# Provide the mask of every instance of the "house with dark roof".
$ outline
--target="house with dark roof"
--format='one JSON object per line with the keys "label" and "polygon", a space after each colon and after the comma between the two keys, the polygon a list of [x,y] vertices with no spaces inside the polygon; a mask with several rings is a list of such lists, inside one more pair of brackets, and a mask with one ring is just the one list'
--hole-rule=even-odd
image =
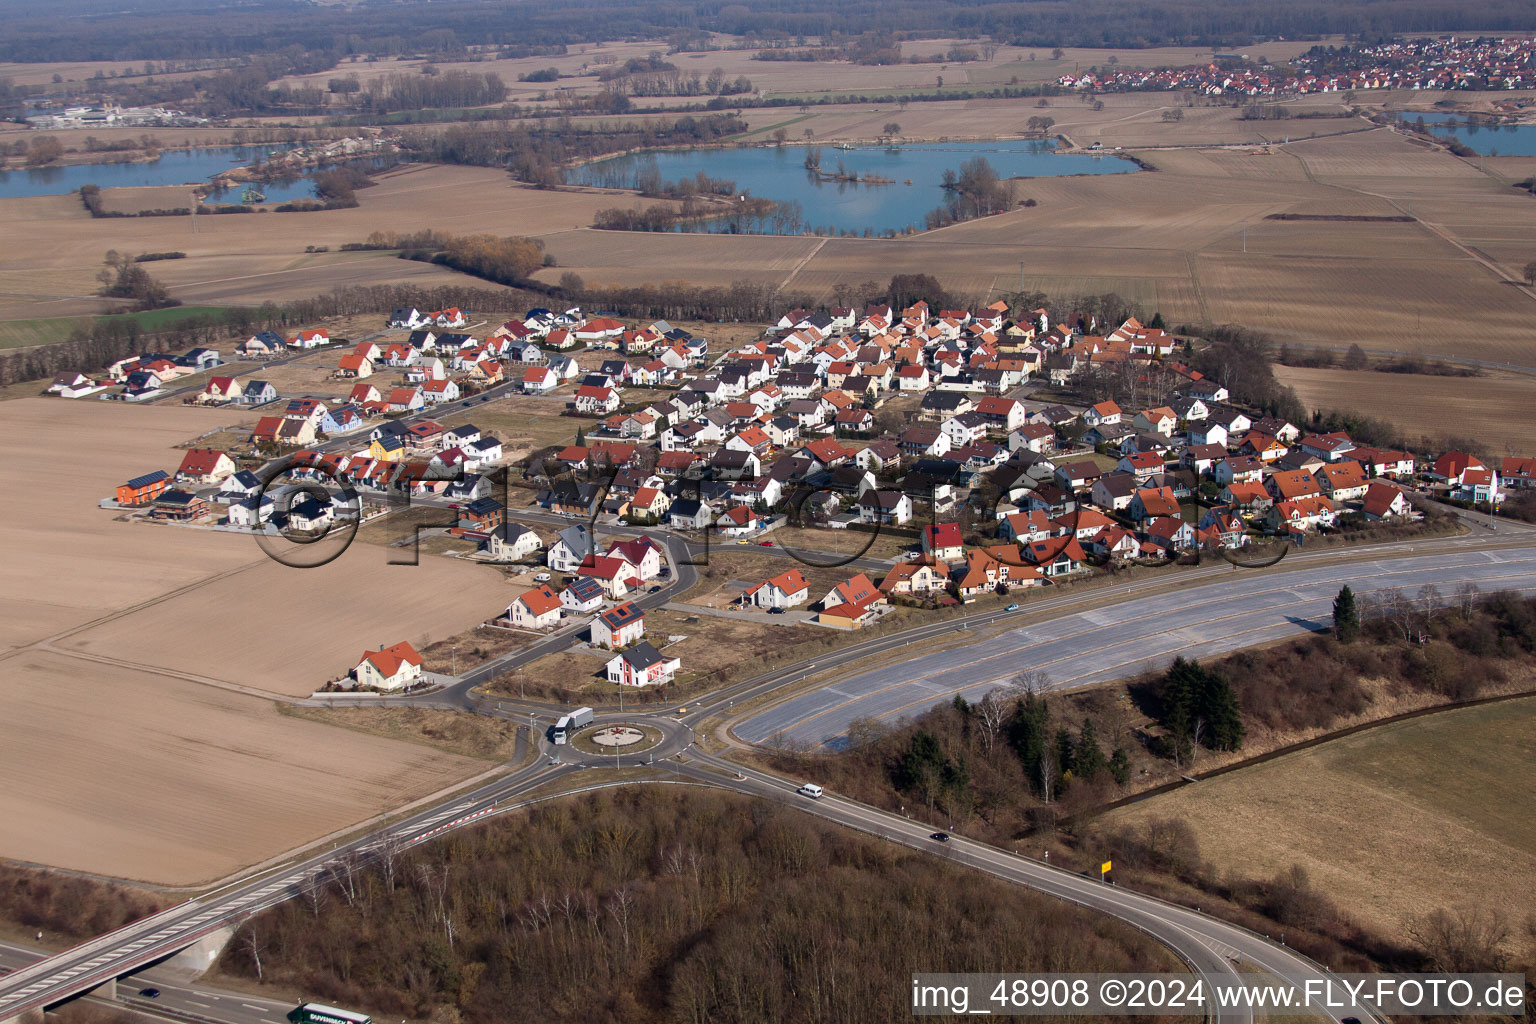
{"label": "house with dark roof", "polygon": [[595,615],[590,628],[590,638],[593,646],[615,649],[628,646],[640,640],[644,633],[644,610],[628,601]]}
{"label": "house with dark roof", "polygon": [[606,673],[609,681],[620,685],[637,686],[663,685],[673,679],[680,666],[680,659],[665,657],[646,641],[641,642],[617,655],[606,664]]}

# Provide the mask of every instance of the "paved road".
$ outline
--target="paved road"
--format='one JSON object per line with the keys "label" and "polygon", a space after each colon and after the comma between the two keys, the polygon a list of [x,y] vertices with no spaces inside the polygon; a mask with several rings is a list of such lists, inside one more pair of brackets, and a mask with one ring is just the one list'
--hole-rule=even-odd
{"label": "paved road", "polygon": [[[184,972],[161,967],[148,969],[118,981],[116,1001],[103,997],[89,1000],[99,1005],[120,1007],[125,1003],[137,1010],[171,1019],[180,1019],[184,1015],[214,1019],[232,1024],[286,1024],[286,1013],[294,1007],[290,1002],[219,989],[202,982],[187,982]],[[11,943],[0,942],[0,974],[11,972],[36,962],[46,955],[44,951]],[[159,997],[151,998],[138,995],[145,988],[159,989]]]}
{"label": "paved road", "polygon": [[[930,838],[933,827],[830,794],[816,801],[794,794],[795,783],[692,751],[687,763],[668,766],[679,775],[716,783],[746,794],[779,801],[826,820],[915,849],[1120,919],[1162,941],[1208,982],[1229,983],[1238,980],[1238,959],[1244,968],[1303,978],[1324,976],[1324,970],[1305,957],[1252,932],[1186,908],[1114,886],[958,836],[943,845]],[[1252,1024],[1252,1011],[1226,1010],[1215,1017],[1222,1024]],[[1338,1021],[1338,1013],[1317,1007],[1316,1015]],[[1366,1018],[1369,1024],[1379,1024],[1375,1018]]]}
{"label": "paved road", "polygon": [[1207,657],[1323,628],[1331,624],[1331,602],[1345,582],[1362,595],[1393,586],[1411,595],[1427,583],[1437,586],[1448,600],[1457,585],[1469,581],[1484,590],[1536,591],[1536,549],[1536,545],[1501,549],[1473,549],[1317,567],[1286,562],[1267,570],[1228,570],[1224,579],[1169,595],[1149,596],[1041,620],[1027,608],[1016,613],[1028,623],[967,646],[934,652],[896,665],[870,670],[798,695],[749,717],[733,731],[749,742],[794,742],[837,748],[846,744],[848,724],[858,718],[894,719],[919,712],[959,694],[975,700],[1025,669],[1045,669],[1054,688],[1111,680],[1168,663],[1176,655]]}

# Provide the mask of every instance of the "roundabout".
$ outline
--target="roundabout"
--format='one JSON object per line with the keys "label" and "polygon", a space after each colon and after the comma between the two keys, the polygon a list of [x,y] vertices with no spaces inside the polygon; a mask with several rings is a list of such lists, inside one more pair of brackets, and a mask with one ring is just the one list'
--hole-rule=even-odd
{"label": "roundabout", "polygon": [[610,749],[633,746],[645,740],[645,734],[640,729],[624,725],[600,727],[590,737],[593,743]]}
{"label": "roundabout", "polygon": [[616,758],[627,764],[643,764],[674,755],[686,747],[692,739],[686,726],[668,721],[619,720],[615,721],[600,721],[575,733],[567,744],[551,747],[550,754],[559,760],[577,764],[614,764]]}

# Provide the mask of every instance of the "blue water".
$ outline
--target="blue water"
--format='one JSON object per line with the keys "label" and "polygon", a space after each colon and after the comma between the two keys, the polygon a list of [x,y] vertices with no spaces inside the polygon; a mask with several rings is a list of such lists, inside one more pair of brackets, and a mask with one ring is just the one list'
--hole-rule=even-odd
{"label": "blue water", "polygon": [[711,178],[734,180],[737,192],[799,204],[804,223],[812,229],[879,233],[923,227],[925,214],[943,204],[947,194],[941,186],[942,174],[977,156],[984,157],[1003,178],[1127,173],[1137,169],[1133,163],[1108,155],[1054,155],[1051,140],[1014,140],[1006,141],[914,144],[895,147],[863,146],[845,150],[829,145],[821,147],[821,170],[835,173],[841,160],[848,171],[893,179],[894,185],[821,181],[805,169],[806,146],[655,151],[603,160],[572,170],[567,177],[572,183],[600,187],[629,187],[653,170],[664,182],[693,177],[700,172]]}
{"label": "blue water", "polygon": [[[1536,124],[1504,125],[1494,126],[1471,124],[1461,115],[1446,113],[1427,113],[1422,116],[1427,125],[1431,125],[1434,134],[1454,138],[1481,155],[1529,156],[1536,155]],[[1415,123],[1421,115],[1414,113],[1401,115],[1402,120],[1411,125]]]}
{"label": "blue water", "polygon": [[[257,161],[273,151],[274,147],[248,146],[165,151],[153,162],[110,163],[60,166],[0,171],[0,198],[24,197],[67,194],[86,184],[94,184],[104,188],[174,185],[202,183],[219,173]],[[298,178],[288,182],[262,186],[269,203],[313,196],[312,184],[306,179]],[[239,202],[241,188],[211,196],[214,202]]]}

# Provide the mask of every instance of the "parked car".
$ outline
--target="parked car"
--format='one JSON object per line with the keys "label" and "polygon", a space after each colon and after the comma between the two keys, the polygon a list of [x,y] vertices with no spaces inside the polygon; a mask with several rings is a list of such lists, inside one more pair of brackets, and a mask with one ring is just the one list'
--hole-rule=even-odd
{"label": "parked car", "polygon": [[780,615],[785,614],[785,609],[780,607],[775,607],[768,609],[768,614],[775,614]]}
{"label": "parked car", "polygon": [[551,574],[547,572],[540,572],[534,576],[534,582],[539,583],[547,583],[552,579]]}

